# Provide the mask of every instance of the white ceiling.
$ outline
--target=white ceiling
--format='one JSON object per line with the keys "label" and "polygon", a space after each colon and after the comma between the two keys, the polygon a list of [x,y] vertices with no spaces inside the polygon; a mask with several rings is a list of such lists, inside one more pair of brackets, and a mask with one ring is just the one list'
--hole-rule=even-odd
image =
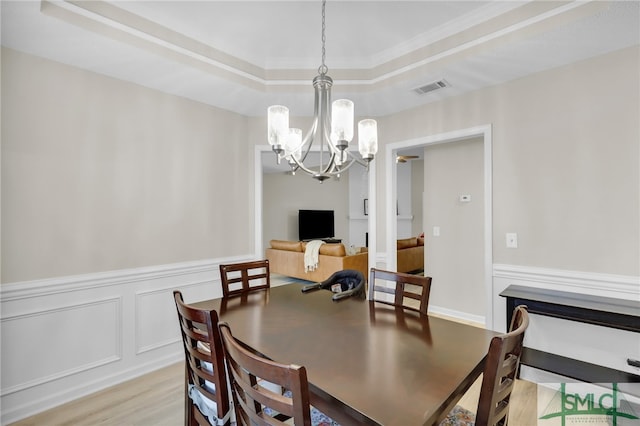
{"label": "white ceiling", "polygon": [[[311,83],[321,60],[320,38],[321,0],[279,1],[1,1],[2,45],[19,50],[250,116],[262,116],[270,104],[286,104],[294,116],[311,115],[313,91]],[[566,1],[400,1],[328,0],[326,14],[326,63],[334,80],[333,98],[347,97],[355,101],[357,116],[381,116],[460,94],[640,43],[640,1]],[[420,97],[411,89],[445,78],[452,86]]]}

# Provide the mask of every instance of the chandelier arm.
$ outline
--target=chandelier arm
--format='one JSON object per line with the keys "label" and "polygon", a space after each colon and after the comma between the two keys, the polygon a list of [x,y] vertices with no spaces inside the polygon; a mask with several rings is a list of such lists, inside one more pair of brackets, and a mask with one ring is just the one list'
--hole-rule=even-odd
{"label": "chandelier arm", "polygon": [[343,151],[347,154],[347,156],[359,164],[363,166],[367,166],[368,162],[367,161],[362,159],[363,158],[358,158],[354,152],[347,149],[347,150]]}
{"label": "chandelier arm", "polygon": [[328,144],[328,148],[327,152],[330,153],[330,157],[326,167],[322,171],[322,173],[331,173],[337,169],[340,169],[336,162],[336,157],[337,153],[334,149],[334,147],[330,139],[325,132],[325,138],[324,142]]}
{"label": "chandelier arm", "polygon": [[300,161],[303,162],[305,161],[317,134],[318,122],[318,118],[316,114],[315,116],[312,125],[302,142],[301,147],[305,147],[304,153],[301,157]]}
{"label": "chandelier arm", "polygon": [[330,157],[326,166],[321,171],[321,173],[326,174],[330,174],[336,169],[335,154],[336,153],[332,153]]}
{"label": "chandelier arm", "polygon": [[294,168],[294,171],[298,169],[302,170],[306,173],[312,176],[315,176],[319,172],[306,167],[303,162],[298,160],[294,157],[292,157],[292,159],[295,163],[297,167]]}
{"label": "chandelier arm", "polygon": [[352,165],[358,161],[356,158],[352,158],[352,159],[345,163],[338,169],[337,170],[335,174],[338,174],[347,171]]}
{"label": "chandelier arm", "polygon": [[338,167],[335,160],[336,160],[335,153],[332,153],[332,154],[327,165],[327,166],[323,172],[324,173],[332,174],[335,170],[338,170]]}
{"label": "chandelier arm", "polygon": [[335,177],[348,170],[353,164],[358,162],[357,158],[352,158],[351,160],[346,163],[342,163],[344,167],[336,168],[322,172],[322,174],[327,175],[333,177]]}
{"label": "chandelier arm", "polygon": [[[310,149],[313,144],[313,140],[312,135],[314,135],[316,131],[318,121],[315,116],[311,126],[307,132],[304,139],[303,139],[298,147],[301,151],[300,161],[292,154],[287,157],[290,167],[290,171],[294,173],[300,168],[306,169],[303,164],[306,158],[310,151]],[[284,153],[278,157],[283,158],[285,157]],[[306,146],[304,153],[302,155],[302,149]]]}
{"label": "chandelier arm", "polygon": [[324,82],[320,88],[321,100],[320,109],[320,115],[321,119],[319,125],[320,126],[319,131],[320,155],[320,161],[319,168],[324,174],[331,168],[333,157],[330,157],[325,168],[324,163],[325,144],[326,142],[328,152],[331,153],[330,143],[330,134],[331,94],[330,86],[325,83]]}
{"label": "chandelier arm", "polygon": [[338,175],[341,171],[345,170],[350,166],[354,159],[345,167],[340,169],[335,170],[335,155],[332,155],[329,163],[325,169],[314,170],[309,168],[305,166],[302,159],[298,160],[292,156],[291,159],[295,165],[294,167],[291,162],[290,164],[292,167],[292,171],[296,171],[299,169],[303,170],[306,173],[314,177],[320,174],[323,175],[329,175],[334,176]]}
{"label": "chandelier arm", "polygon": [[350,158],[351,157],[353,162],[355,162],[368,169],[369,165],[369,161],[364,160],[360,158],[358,158],[352,154],[350,154]]}
{"label": "chandelier arm", "polygon": [[337,149],[333,142],[331,140],[331,136],[330,138],[331,132],[331,125],[328,118],[325,118],[323,125],[324,125],[324,131],[323,136],[324,134],[324,140],[327,144],[330,149]]}
{"label": "chandelier arm", "polygon": [[296,165],[296,166],[293,170],[301,169],[302,170],[309,175],[313,177],[317,177],[319,175],[323,175],[333,177],[335,177],[348,170],[356,163],[368,168],[368,163],[365,162],[352,155],[349,152],[349,156],[352,158],[349,161],[344,163],[338,168],[335,163],[335,155],[332,155],[330,163],[324,170],[314,170],[306,167],[302,161],[298,161],[294,156],[292,159]]}
{"label": "chandelier arm", "polygon": [[[336,155],[338,150],[331,139],[331,134],[332,94],[331,88],[333,84],[328,84],[323,88],[324,96],[324,110],[325,114],[323,117],[323,143],[326,143],[327,147],[327,152],[330,153],[330,158],[327,165],[322,172],[326,174],[330,174],[339,173],[340,167],[336,163]],[[321,144],[321,149],[324,149]]]}
{"label": "chandelier arm", "polygon": [[[313,82],[314,90],[314,117],[312,126],[305,136],[302,143],[303,147],[306,143],[306,148],[304,154],[299,162],[305,162],[312,146],[318,139],[318,132],[322,125],[319,118],[323,117],[322,112],[322,102],[324,98],[322,90],[325,79],[323,75],[317,75]],[[305,167],[306,171],[311,169]]]}

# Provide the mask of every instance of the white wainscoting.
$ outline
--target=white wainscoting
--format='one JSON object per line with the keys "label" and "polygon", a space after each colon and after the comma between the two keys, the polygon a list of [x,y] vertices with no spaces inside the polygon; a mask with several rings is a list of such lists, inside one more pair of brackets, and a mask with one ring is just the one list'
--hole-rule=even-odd
{"label": "white wainscoting", "polygon": [[[23,418],[179,361],[183,358],[172,295],[173,289],[181,289],[186,302],[221,297],[218,264],[249,260],[254,256],[219,259],[26,282],[3,284],[0,288],[1,312],[0,321],[2,366],[0,396],[3,425]],[[621,298],[640,298],[640,278],[506,265],[494,265],[493,272],[494,323],[499,331],[506,329],[505,311],[506,303],[499,293],[512,284]],[[431,306],[430,311],[483,324],[484,319],[461,312]],[[381,252],[375,261],[384,269],[385,254]],[[546,330],[546,338],[551,338],[554,333]]]}
{"label": "white wainscoting", "polygon": [[1,424],[8,424],[53,407],[182,360],[183,356],[172,293],[175,288],[181,290],[187,302],[213,298],[222,296],[219,274],[219,264],[251,260],[253,256],[248,256],[201,261],[33,281],[2,284],[0,288],[1,312],[0,322],[1,350]]}

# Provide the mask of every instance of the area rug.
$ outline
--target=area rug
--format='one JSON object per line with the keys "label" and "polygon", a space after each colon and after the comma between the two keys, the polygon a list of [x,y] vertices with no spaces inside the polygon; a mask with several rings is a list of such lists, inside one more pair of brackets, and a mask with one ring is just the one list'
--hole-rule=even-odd
{"label": "area rug", "polygon": [[[328,416],[323,413],[315,408],[311,406],[311,422],[312,426],[341,426]],[[271,408],[265,407],[264,411],[268,416],[273,416],[277,415],[277,412]],[[292,395],[290,391],[286,391],[283,395],[289,398],[291,398]]]}

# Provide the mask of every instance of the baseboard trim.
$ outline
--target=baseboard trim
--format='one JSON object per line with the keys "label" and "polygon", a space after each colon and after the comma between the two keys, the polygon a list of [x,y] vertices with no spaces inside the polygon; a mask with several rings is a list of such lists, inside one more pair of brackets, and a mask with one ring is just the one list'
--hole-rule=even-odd
{"label": "baseboard trim", "polygon": [[467,323],[476,326],[485,327],[486,321],[484,316],[475,315],[460,311],[450,309],[442,307],[430,305],[428,311],[429,314],[433,314],[437,316],[441,316],[452,319]]}

